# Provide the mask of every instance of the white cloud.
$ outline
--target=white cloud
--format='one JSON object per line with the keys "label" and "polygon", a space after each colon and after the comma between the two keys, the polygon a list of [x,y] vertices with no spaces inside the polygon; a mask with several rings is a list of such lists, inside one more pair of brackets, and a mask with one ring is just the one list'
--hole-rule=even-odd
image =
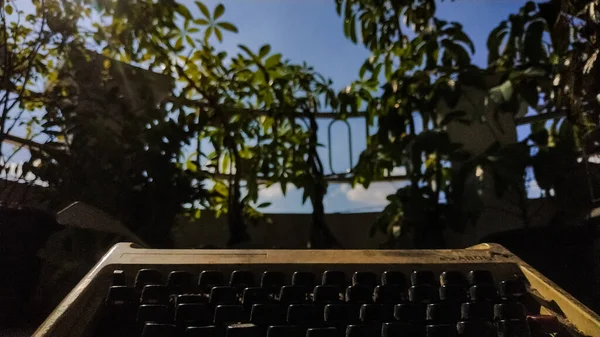
{"label": "white cloud", "polygon": [[357,186],[352,190],[349,185],[344,185],[339,189],[344,192],[348,200],[370,206],[384,206],[388,204],[386,197],[391,194],[395,193],[402,184],[398,183],[380,182],[375,182],[370,185],[368,190],[361,186]]}
{"label": "white cloud", "polygon": [[259,198],[262,199],[268,199],[270,200],[279,198],[283,197],[283,192],[281,189],[280,184],[274,184],[266,188],[259,190]]}

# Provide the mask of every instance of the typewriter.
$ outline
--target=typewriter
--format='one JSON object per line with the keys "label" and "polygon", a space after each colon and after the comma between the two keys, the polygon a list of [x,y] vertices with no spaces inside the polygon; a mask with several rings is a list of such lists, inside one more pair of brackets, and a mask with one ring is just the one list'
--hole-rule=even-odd
{"label": "typewriter", "polygon": [[600,318],[533,268],[499,245],[483,244],[465,249],[441,250],[165,250],[136,248],[134,244],[119,243],[111,249],[34,333],[34,337],[180,337],[455,337],[509,337],[600,336]]}

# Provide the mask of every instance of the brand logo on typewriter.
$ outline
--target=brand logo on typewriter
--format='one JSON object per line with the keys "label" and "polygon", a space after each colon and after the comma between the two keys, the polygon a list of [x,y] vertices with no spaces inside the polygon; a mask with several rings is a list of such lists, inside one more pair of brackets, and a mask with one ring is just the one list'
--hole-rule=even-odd
{"label": "brand logo on typewriter", "polygon": [[444,256],[440,257],[440,261],[496,261],[506,259],[510,259],[513,255],[495,252],[491,252],[487,254],[477,255],[460,255]]}

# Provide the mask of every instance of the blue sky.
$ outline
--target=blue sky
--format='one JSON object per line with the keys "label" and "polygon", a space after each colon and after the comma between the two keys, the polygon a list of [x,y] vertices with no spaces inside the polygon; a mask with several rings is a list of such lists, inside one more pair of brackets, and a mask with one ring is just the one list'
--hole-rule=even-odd
{"label": "blue sky", "polygon": [[[256,51],[262,44],[270,44],[273,52],[281,52],[285,58],[297,63],[305,61],[323,75],[332,79],[336,89],[341,89],[358,77],[358,70],[370,53],[363,47],[352,43],[343,36],[342,20],[336,14],[334,0],[203,0],[211,11],[218,3],[223,3],[227,9],[222,19],[236,24],[239,34],[225,33],[223,43],[213,42],[218,45],[217,49],[225,50],[231,54],[238,52],[237,44],[243,44]],[[526,2],[515,0],[461,0],[453,1],[438,2],[437,16],[448,21],[457,21],[463,24],[464,29],[474,42],[476,50],[473,60],[479,67],[485,67],[487,60],[486,42],[488,33],[502,20],[518,10]],[[379,211],[386,205],[385,197],[395,191],[402,183],[381,182],[372,184],[368,190],[359,187],[352,189],[346,184],[330,184],[325,201],[325,208],[327,213]],[[302,206],[301,192],[290,187],[285,198],[279,186],[273,186],[260,193],[261,202],[268,201],[273,203],[264,212],[311,212],[310,202]],[[332,135],[337,149],[333,159],[334,170],[338,172],[346,170],[349,164],[346,128],[341,122],[333,126]],[[350,120],[353,142],[353,157],[355,162],[365,146],[365,128],[362,120]],[[328,120],[320,123],[319,139],[326,145]],[[195,16],[201,16],[193,1],[183,0]],[[327,149],[320,149],[325,168],[329,172]],[[17,1],[22,10],[28,11],[29,1]],[[528,127],[521,127],[520,137],[527,133]]]}

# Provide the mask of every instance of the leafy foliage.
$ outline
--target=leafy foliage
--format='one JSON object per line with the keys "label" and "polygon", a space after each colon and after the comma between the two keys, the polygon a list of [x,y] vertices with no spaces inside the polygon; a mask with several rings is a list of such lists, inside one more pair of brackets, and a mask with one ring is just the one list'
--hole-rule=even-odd
{"label": "leafy foliage", "polygon": [[[373,53],[359,71],[360,80],[356,81],[345,94],[354,107],[366,104],[369,123],[377,121],[378,131],[370,140],[356,168],[355,182],[368,186],[371,181],[382,177],[384,172],[399,166],[406,167],[410,184],[388,197],[390,204],[385,208],[372,232],[378,229],[389,234],[389,245],[394,245],[399,234],[411,232],[417,246],[443,246],[441,232],[446,228],[462,229],[465,223],[474,222],[482,208],[481,195],[474,172],[478,168],[493,176],[497,193],[500,197],[507,191],[518,194],[521,207],[525,207],[524,175],[526,167],[533,165],[546,190],[553,186],[549,181],[558,177],[547,172],[557,155],[574,163],[575,145],[570,139],[581,137],[598,125],[596,60],[597,48],[597,2],[573,4],[569,1],[554,0],[538,4],[529,2],[491,31],[487,42],[489,68],[484,71],[472,65],[470,55],[475,52],[473,44],[459,23],[442,21],[435,17],[435,1],[368,1],[336,0],[337,11],[344,21],[344,34],[354,43],[360,42]],[[481,154],[468,154],[451,142],[446,130],[450,123],[472,123],[463,111],[453,111],[467,86],[488,92],[487,99],[498,107],[493,119],[498,128],[499,112],[522,116],[525,103],[540,114],[566,113],[567,119],[562,125],[572,128],[573,132],[556,133],[534,124],[533,135],[521,143],[505,145],[495,144]],[[500,78],[500,85],[489,88],[485,78]],[[530,147],[542,149],[534,158],[530,157]],[[421,132],[417,132],[416,120],[422,120]],[[551,36],[551,44],[545,40],[546,33]],[[361,31],[360,40],[355,31]]]}
{"label": "leafy foliage", "polygon": [[[482,169],[494,176],[498,195],[512,191],[523,195],[524,168],[532,164],[544,190],[553,187],[558,176],[544,169],[559,151],[572,159],[582,140],[598,123],[598,1],[575,3],[565,0],[554,0],[538,4],[529,2],[490,32],[487,43],[489,68],[483,71],[470,62],[476,48],[459,23],[437,19],[434,0],[393,1],[389,0],[334,0],[347,38],[368,48],[372,53],[358,71],[359,78],[338,94],[331,89],[331,83],[306,64],[293,64],[266,44],[255,51],[241,44],[235,56],[219,50],[219,42],[239,29],[226,18],[223,4],[210,8],[198,0],[190,9],[174,0],[120,1],[116,0],[90,1],[33,0],[35,13],[22,13],[14,0],[5,0],[0,8],[0,63],[1,145],[15,127],[26,127],[29,140],[41,133],[48,138],[47,143],[30,149],[41,164],[30,169],[50,184],[61,202],[77,199],[102,207],[159,244],[179,213],[197,218],[207,208],[228,216],[231,246],[249,240],[247,227],[261,218],[258,190],[278,183],[285,194],[288,184],[304,190],[303,202],[310,200],[313,207],[310,247],[340,246],[325,224],[323,199],[328,187],[317,151],[318,110],[326,107],[338,113],[340,118],[363,111],[369,126],[379,126],[353,170],[353,184],[368,185],[396,167],[405,167],[410,184],[388,197],[390,202],[373,228],[388,233],[393,247],[398,231],[411,234],[419,246],[443,246],[442,232],[447,228],[462,230],[466,224],[474,223],[482,209],[480,177],[474,173]],[[453,124],[469,124],[483,116],[479,111],[473,116],[457,106],[469,87],[487,92],[487,100],[499,108],[489,123],[497,123],[500,113],[522,116],[524,106],[558,118],[550,129],[535,123],[530,139],[508,146],[493,144],[483,153],[468,153],[452,141],[447,129]],[[156,81],[121,78],[134,70],[164,75]],[[81,71],[82,64],[93,64],[93,75]],[[531,146],[541,149],[534,158],[529,155]],[[490,88],[487,77],[501,79]]]}
{"label": "leafy foliage", "polygon": [[[265,44],[256,52],[240,44],[238,54],[231,55],[218,51],[213,43],[223,39],[226,32],[237,33],[237,27],[223,19],[225,8],[221,3],[211,11],[201,2],[194,3],[201,15],[195,18],[187,7],[172,1],[90,1],[64,2],[53,0],[35,1],[36,14],[30,16],[29,26],[39,25],[44,37],[38,44],[54,53],[41,55],[39,61],[44,66],[41,81],[46,83],[47,91],[37,94],[43,104],[27,110],[44,107],[45,112],[38,126],[50,140],[39,150],[33,150],[33,159],[42,162],[33,170],[41,179],[48,182],[61,200],[83,200],[109,211],[154,243],[166,237],[176,215],[182,213],[199,218],[201,209],[209,209],[228,216],[231,246],[248,240],[247,225],[262,217],[257,209],[267,205],[256,205],[259,187],[279,183],[285,192],[288,183],[305,189],[304,200],[310,199],[316,209],[310,246],[323,248],[337,243],[324,222],[323,197],[326,191],[323,169],[317,151],[315,115],[325,95],[327,104],[331,104],[336,95],[328,88],[331,83],[306,65],[292,64]],[[155,89],[138,78],[124,80],[120,75],[133,69],[129,64],[177,79],[166,104],[158,107]],[[203,151],[200,140],[208,140],[212,149]],[[99,63],[101,71],[93,76],[82,69],[97,69]],[[143,98],[141,103],[131,98],[132,90]],[[92,29],[82,29],[84,22],[93,22]],[[189,155],[186,150],[193,146],[197,151]]]}

